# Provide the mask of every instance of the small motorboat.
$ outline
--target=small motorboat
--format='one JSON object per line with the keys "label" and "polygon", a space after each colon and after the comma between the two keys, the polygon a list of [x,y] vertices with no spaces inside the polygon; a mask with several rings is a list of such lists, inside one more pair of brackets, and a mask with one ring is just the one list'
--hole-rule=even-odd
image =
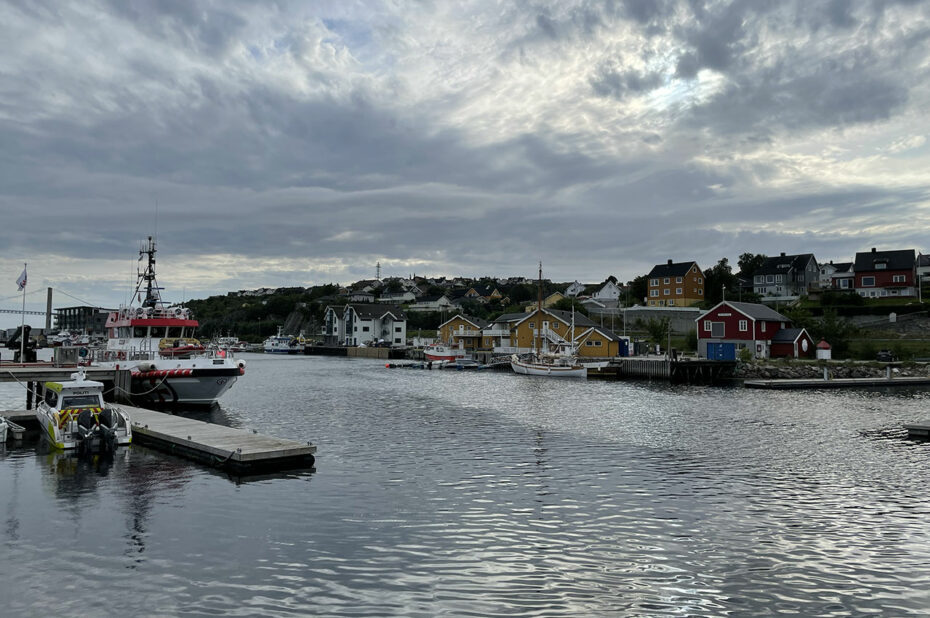
{"label": "small motorboat", "polygon": [[103,403],[103,383],[86,379],[83,369],[71,375],[70,381],[44,383],[42,397],[35,411],[37,421],[53,447],[60,449],[77,449],[78,454],[113,453],[119,445],[130,445],[132,436],[130,416],[118,406]]}
{"label": "small motorboat", "polygon": [[0,417],[0,444],[5,443],[8,439],[17,440],[22,440],[25,428],[3,417]]}

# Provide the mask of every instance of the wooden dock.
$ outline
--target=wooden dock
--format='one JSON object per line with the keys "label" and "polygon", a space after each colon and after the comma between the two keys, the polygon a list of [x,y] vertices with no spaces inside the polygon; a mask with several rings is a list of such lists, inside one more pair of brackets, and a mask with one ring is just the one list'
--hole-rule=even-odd
{"label": "wooden dock", "polygon": [[846,378],[825,380],[821,379],[784,379],[744,380],[744,386],[749,388],[782,390],[799,389],[818,389],[849,388],[853,387],[866,388],[903,387],[925,386],[930,385],[930,378],[918,377],[903,377],[885,378]]}
{"label": "wooden dock", "polygon": [[727,380],[731,377],[735,366],[735,362],[698,360],[671,360],[660,358],[629,357],[614,360],[606,367],[597,370],[589,369],[588,378],[611,379],[653,379],[662,380],[677,384],[712,384]]}
{"label": "wooden dock", "polygon": [[[133,432],[133,442],[213,466],[240,473],[312,467],[315,461],[316,447],[308,442],[304,443],[261,435],[255,432],[218,425],[161,412],[120,404],[130,415]],[[37,424],[33,412],[28,410],[0,411],[0,415],[19,424],[34,428]]]}
{"label": "wooden dock", "polygon": [[[25,385],[26,405],[27,410],[32,407],[33,395],[36,391],[39,383],[50,381],[61,381],[70,380],[72,374],[78,371],[78,367],[74,365],[68,366],[56,366],[50,363],[28,363],[24,364],[2,363],[0,367],[0,382],[17,382]],[[107,390],[113,390],[117,400],[128,402],[128,395],[130,391],[131,377],[130,368],[122,369],[107,369],[89,366],[83,368],[87,379],[103,382],[107,386]]]}

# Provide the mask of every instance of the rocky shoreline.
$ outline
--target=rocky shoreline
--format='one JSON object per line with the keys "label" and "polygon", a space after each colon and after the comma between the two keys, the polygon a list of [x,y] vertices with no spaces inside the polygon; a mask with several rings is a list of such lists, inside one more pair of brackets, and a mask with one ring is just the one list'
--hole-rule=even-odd
{"label": "rocky shoreline", "polygon": [[[772,361],[760,362],[738,363],[733,375],[737,379],[815,379],[823,377],[823,364],[817,362]],[[832,379],[857,378],[880,378],[886,376],[887,366],[883,363],[831,362],[827,364]],[[901,377],[930,377],[930,363],[900,363],[893,367],[894,375]]]}

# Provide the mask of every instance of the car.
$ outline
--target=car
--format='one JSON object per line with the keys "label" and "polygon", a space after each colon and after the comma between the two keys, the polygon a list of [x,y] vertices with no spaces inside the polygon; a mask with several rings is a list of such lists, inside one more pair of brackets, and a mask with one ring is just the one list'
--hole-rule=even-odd
{"label": "car", "polygon": [[880,350],[877,354],[876,360],[880,362],[893,362],[897,361],[897,357],[892,351],[888,350]]}

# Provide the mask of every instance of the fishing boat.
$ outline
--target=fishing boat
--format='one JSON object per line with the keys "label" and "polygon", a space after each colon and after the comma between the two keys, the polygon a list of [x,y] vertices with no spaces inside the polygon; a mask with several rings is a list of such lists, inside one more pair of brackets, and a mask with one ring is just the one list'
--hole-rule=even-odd
{"label": "fishing boat", "polygon": [[244,374],[245,362],[223,352],[207,350],[195,336],[198,324],[188,308],[163,302],[155,271],[155,241],[149,236],[148,243],[140,251],[140,259],[147,258],[146,268],[139,272],[132,300],[117,311],[110,313],[106,322],[107,340],[106,349],[93,351],[88,360],[95,366],[131,369],[131,398],[140,405],[157,407],[171,405],[212,405]]}
{"label": "fishing boat", "polygon": [[119,446],[131,444],[132,435],[130,416],[119,407],[103,403],[103,383],[86,379],[83,371],[72,373],[70,381],[44,383],[42,397],[34,411],[40,427],[52,446],[59,449],[76,449],[80,454],[111,453]]}
{"label": "fishing boat", "polygon": [[424,358],[428,361],[441,361],[456,362],[466,360],[466,352],[463,348],[451,346],[450,344],[437,342],[430,344],[424,348]]}
{"label": "fishing boat", "polygon": [[[534,337],[534,351],[522,358],[516,354],[512,355],[510,362],[512,369],[516,374],[552,377],[564,377],[587,378],[587,368],[578,361],[573,349],[548,352],[541,351],[539,337],[541,329],[537,328]],[[537,311],[542,315],[542,269],[541,261],[539,267],[538,296]]]}

